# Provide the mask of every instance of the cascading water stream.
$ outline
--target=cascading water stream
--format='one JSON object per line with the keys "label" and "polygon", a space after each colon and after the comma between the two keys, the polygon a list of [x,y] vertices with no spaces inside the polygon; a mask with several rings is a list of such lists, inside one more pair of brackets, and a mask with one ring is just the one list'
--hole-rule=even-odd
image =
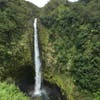
{"label": "cascading water stream", "polygon": [[34,95],[41,95],[41,66],[40,57],[39,50],[38,39],[37,26],[37,18],[35,18],[34,23],[34,46],[35,60],[35,88]]}
{"label": "cascading water stream", "polygon": [[[35,98],[38,98],[38,100],[50,100],[47,94],[44,89],[41,89],[41,83],[42,83],[42,79],[41,79],[41,61],[40,61],[40,54],[39,55],[38,32],[37,32],[37,18],[35,18],[35,20],[34,20],[34,54],[35,54],[35,58],[34,59],[35,59],[35,90],[34,90],[34,93],[32,97],[34,98],[35,97]],[[34,99],[33,99],[34,100]],[[37,100],[37,99],[36,100]]]}

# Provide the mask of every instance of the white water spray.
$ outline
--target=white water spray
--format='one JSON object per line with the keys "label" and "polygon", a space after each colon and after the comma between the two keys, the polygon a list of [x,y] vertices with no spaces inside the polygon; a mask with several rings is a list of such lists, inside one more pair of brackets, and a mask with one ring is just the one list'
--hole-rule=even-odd
{"label": "white water spray", "polygon": [[34,46],[35,60],[35,88],[34,95],[41,95],[41,65],[40,58],[39,49],[38,40],[37,27],[37,18],[35,18],[34,23]]}

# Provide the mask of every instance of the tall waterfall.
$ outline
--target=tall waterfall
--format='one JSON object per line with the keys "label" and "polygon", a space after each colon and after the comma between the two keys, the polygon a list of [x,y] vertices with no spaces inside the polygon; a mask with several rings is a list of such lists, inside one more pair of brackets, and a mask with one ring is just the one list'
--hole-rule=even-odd
{"label": "tall waterfall", "polygon": [[38,39],[37,26],[37,18],[35,18],[34,23],[34,46],[35,60],[35,90],[34,95],[41,95],[41,66],[40,57],[39,50]]}

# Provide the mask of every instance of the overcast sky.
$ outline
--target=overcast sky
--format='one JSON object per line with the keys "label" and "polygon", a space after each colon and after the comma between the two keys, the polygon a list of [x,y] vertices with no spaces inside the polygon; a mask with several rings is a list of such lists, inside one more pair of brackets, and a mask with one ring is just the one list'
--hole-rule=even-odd
{"label": "overcast sky", "polygon": [[[50,0],[27,0],[25,1],[29,1],[33,3],[39,7],[43,7],[46,3],[47,5],[47,2]],[[73,2],[77,1],[79,0],[67,0]]]}

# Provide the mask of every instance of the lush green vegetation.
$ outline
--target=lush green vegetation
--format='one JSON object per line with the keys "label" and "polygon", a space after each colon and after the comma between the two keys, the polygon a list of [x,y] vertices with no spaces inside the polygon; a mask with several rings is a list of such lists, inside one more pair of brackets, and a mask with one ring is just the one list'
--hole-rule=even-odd
{"label": "lush green vegetation", "polygon": [[29,65],[31,66],[33,61],[32,60],[32,55],[31,57],[32,50],[33,28],[32,26],[33,22],[34,16],[37,16],[38,12],[38,8],[32,4],[23,0],[0,0],[0,80],[4,80],[7,77],[12,76],[17,77],[13,74],[16,74],[17,70],[22,67],[22,68]]}
{"label": "lush green vegetation", "polygon": [[[51,9],[47,4],[46,8],[46,12],[48,11],[51,13],[45,14],[45,6],[44,9],[44,14],[43,16],[42,14],[40,19],[42,24],[40,27],[40,34],[41,38],[42,52],[43,62],[45,67],[44,73],[45,79],[46,79],[54,83],[55,83],[62,88],[68,96],[69,100],[90,100],[94,99],[92,93],[97,92],[100,87],[100,66],[99,68],[100,62],[100,52],[99,54],[100,48],[100,43],[99,39],[100,35],[99,33],[100,29],[100,2],[97,0],[88,0],[88,2],[84,0],[80,0],[80,1],[75,3],[65,2],[61,4],[56,6],[56,3],[53,10],[51,6]],[[53,2],[53,0],[51,0],[51,5]],[[41,28],[45,27],[43,31]],[[76,92],[80,90],[80,93]]]}
{"label": "lush green vegetation", "polygon": [[[9,100],[27,100],[30,98],[25,97],[25,95],[20,92],[18,88],[16,88],[13,84],[16,80],[17,82],[28,75],[24,76],[23,77],[23,73],[31,73],[26,70],[31,67],[31,71],[33,66],[33,28],[33,21],[34,17],[39,17],[38,24],[39,31],[39,36],[42,55],[43,67],[43,74],[44,80],[46,80],[53,84],[55,84],[61,88],[62,94],[66,96],[70,100],[100,100],[100,66],[99,68],[100,62],[100,43],[99,39],[100,35],[100,0],[79,0],[79,2],[71,3],[66,0],[51,0],[44,8],[40,9],[30,3],[23,0],[0,0],[0,81],[6,81],[9,83],[0,83],[0,100],[7,100],[9,97]],[[8,78],[11,77],[11,79]]]}
{"label": "lush green vegetation", "polygon": [[[33,66],[32,54],[33,50],[32,46],[33,38],[33,21],[34,17],[38,15],[38,8],[32,4],[28,2],[25,2],[25,0],[0,0],[0,81],[7,81],[11,76],[13,82],[14,81],[18,81],[27,76],[23,76],[25,72],[24,71],[32,66]],[[19,90],[14,87],[14,85],[9,85],[5,83],[0,83],[0,100],[29,100],[26,98],[24,98],[24,96]],[[15,92],[15,96],[14,94]]]}
{"label": "lush green vegetation", "polygon": [[29,98],[27,97],[22,93],[20,91],[16,86],[12,84],[13,85],[9,84],[8,84],[4,82],[2,83],[0,83],[0,100],[29,100]]}
{"label": "lush green vegetation", "polygon": [[95,93],[94,94],[94,99],[92,100],[100,100],[100,90],[99,90]]}

